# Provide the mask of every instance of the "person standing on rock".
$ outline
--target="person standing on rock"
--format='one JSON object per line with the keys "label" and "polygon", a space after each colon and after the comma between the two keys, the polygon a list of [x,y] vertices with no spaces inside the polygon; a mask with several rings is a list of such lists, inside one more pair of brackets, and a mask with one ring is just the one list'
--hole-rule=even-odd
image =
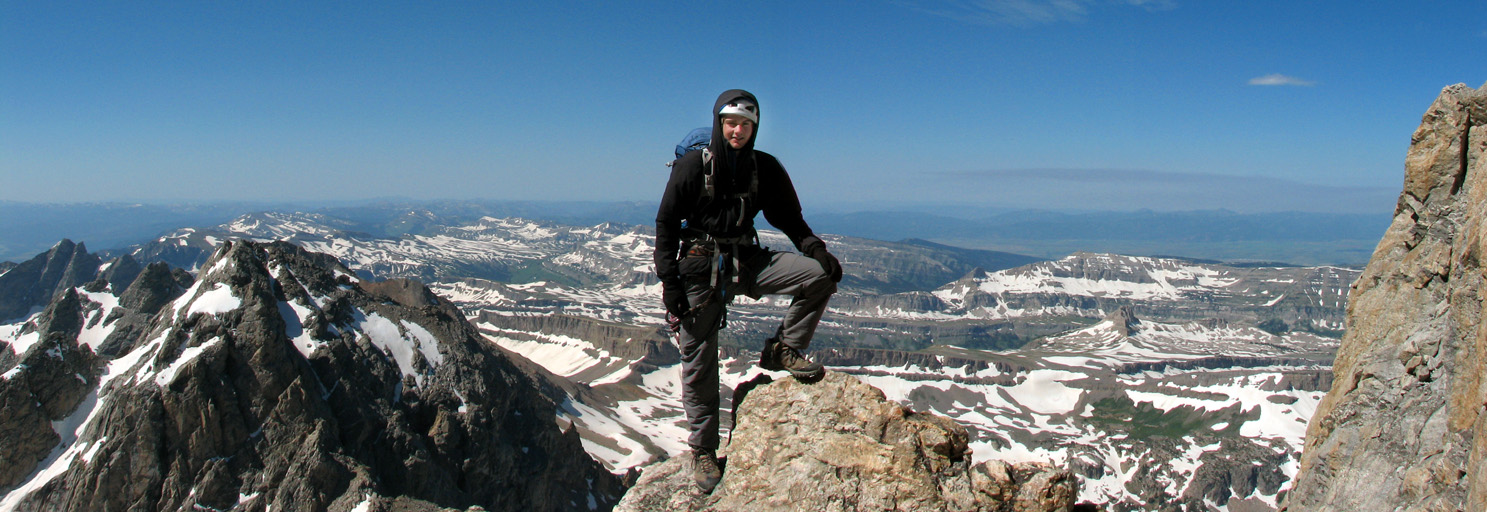
{"label": "person standing on rock", "polygon": [[[797,379],[809,381],[823,377],[825,368],[803,356],[842,274],[842,266],[803,219],[799,199],[786,171],[773,156],[753,148],[760,115],[757,98],[744,90],[722,92],[712,109],[712,136],[707,149],[689,152],[675,161],[656,216],[655,267],[663,289],[663,302],[673,329],[679,329],[682,369],[683,402],[688,418],[694,477],[702,490],[710,493],[722,477],[715,454],[719,444],[719,397],[718,332],[723,326],[726,306],[735,293],[757,298],[771,293],[794,296],[775,335],[765,341],[758,364],[766,370],[787,371]],[[800,253],[774,251],[760,246],[753,219],[762,211],[766,220],[788,236]]]}

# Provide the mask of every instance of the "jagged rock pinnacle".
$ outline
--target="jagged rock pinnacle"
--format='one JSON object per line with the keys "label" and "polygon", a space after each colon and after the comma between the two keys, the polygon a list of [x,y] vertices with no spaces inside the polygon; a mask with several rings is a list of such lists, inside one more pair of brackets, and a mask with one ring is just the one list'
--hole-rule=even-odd
{"label": "jagged rock pinnacle", "polygon": [[1128,306],[1121,306],[1105,317],[1105,319],[1111,322],[1114,330],[1118,332],[1123,336],[1130,336],[1138,330],[1141,321],[1136,316],[1132,307]]}

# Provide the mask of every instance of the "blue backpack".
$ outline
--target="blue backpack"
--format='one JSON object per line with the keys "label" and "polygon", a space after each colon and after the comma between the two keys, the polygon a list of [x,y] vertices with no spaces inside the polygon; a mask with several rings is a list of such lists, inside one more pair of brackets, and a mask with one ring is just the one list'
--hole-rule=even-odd
{"label": "blue backpack", "polygon": [[[704,192],[707,198],[712,198],[715,194],[715,187],[713,181],[712,153],[707,149],[711,141],[711,127],[700,127],[689,132],[675,148],[675,155],[677,159],[692,151],[699,150],[703,151],[703,164],[705,171],[705,183]],[[736,194],[736,198],[751,198],[758,192],[758,177],[755,173],[748,193]],[[669,168],[675,165],[675,160],[666,164]]]}
{"label": "blue backpack", "polygon": [[675,155],[678,159],[690,151],[704,149],[709,145],[711,137],[711,127],[701,127],[695,129],[688,133],[676,147]]}

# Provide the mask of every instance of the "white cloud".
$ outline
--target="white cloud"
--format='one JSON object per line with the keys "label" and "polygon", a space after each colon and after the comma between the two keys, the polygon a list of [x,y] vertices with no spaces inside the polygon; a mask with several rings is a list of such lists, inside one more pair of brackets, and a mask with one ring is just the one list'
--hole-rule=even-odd
{"label": "white cloud", "polygon": [[1316,82],[1304,80],[1294,77],[1278,74],[1270,74],[1264,76],[1253,78],[1248,81],[1249,85],[1273,86],[1314,86]]}
{"label": "white cloud", "polygon": [[1176,0],[1125,0],[1129,5],[1143,7],[1150,11],[1172,10],[1176,8],[1177,4]]}
{"label": "white cloud", "polygon": [[986,25],[1022,25],[1085,21],[1091,6],[1110,4],[1138,7],[1151,11],[1171,10],[1176,7],[1176,0],[893,0],[894,2],[911,8],[967,23]]}

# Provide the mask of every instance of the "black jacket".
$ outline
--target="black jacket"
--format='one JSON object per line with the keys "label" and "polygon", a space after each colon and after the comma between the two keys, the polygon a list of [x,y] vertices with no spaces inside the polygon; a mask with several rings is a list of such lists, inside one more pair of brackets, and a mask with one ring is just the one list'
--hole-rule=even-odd
{"label": "black jacket", "polygon": [[[784,232],[801,252],[808,252],[814,244],[822,244],[802,217],[799,199],[786,171],[772,155],[752,149],[758,134],[758,127],[743,149],[733,150],[723,137],[720,117],[716,113],[725,105],[742,98],[758,104],[753,95],[743,90],[729,90],[720,95],[713,109],[712,139],[709,147],[714,156],[714,195],[709,199],[705,193],[702,151],[691,151],[675,162],[656,217],[655,267],[662,282],[678,283],[681,279],[677,261],[681,238],[681,222],[686,219],[689,228],[697,229],[719,238],[752,234],[754,218],[762,211],[769,224]],[[755,172],[758,176],[758,190],[751,201],[740,202],[734,195],[749,191]]]}

